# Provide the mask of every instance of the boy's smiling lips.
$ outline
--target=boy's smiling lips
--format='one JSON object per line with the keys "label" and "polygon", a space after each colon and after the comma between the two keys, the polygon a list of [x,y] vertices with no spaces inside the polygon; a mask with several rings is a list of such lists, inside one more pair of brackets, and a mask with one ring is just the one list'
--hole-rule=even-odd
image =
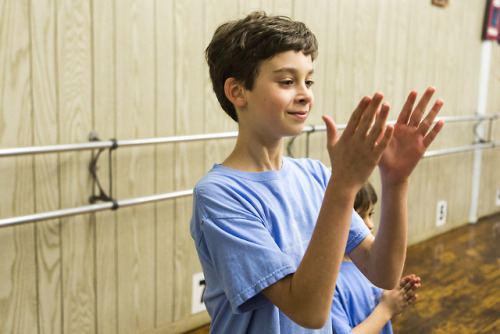
{"label": "boy's smiling lips", "polygon": [[308,114],[308,112],[304,111],[289,111],[287,113],[293,116],[295,116],[303,120],[305,120],[307,118]]}

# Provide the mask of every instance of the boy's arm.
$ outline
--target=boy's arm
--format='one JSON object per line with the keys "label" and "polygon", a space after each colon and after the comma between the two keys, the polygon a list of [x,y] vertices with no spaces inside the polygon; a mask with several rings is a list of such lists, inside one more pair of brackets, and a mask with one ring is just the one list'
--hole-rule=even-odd
{"label": "boy's arm", "polygon": [[435,87],[429,87],[415,108],[413,109],[417,94],[415,90],[411,92],[394,127],[394,136],[380,159],[379,166],[382,184],[380,225],[375,239],[368,237],[349,254],[358,267],[372,283],[385,289],[391,289],[395,287],[402,271],[406,252],[407,226],[407,197],[410,174],[423,156],[426,150],[444,125],[443,121],[440,121],[429,131],[437,114],[443,105],[443,101],[438,98],[425,119],[421,121],[430,100],[435,91]]}
{"label": "boy's arm", "polygon": [[[329,316],[336,280],[345,250],[353,210],[353,206],[356,193],[375,168],[392,135],[392,127],[384,128],[390,107],[385,103],[379,110],[383,95],[378,93],[372,98],[365,96],[353,113],[349,122],[340,139],[338,139],[335,125],[332,119],[326,116],[322,117],[327,125],[327,144],[332,166],[332,176],[327,186],[322,205],[314,231],[304,256],[295,273],[287,276],[261,292],[292,320],[302,326],[312,328],[322,328]],[[374,118],[376,119],[371,132],[370,128]]]}

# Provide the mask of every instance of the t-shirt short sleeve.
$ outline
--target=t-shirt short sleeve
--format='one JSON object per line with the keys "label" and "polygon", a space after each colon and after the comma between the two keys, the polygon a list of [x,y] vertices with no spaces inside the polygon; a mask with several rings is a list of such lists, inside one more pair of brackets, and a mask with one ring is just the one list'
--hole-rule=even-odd
{"label": "t-shirt short sleeve", "polygon": [[364,240],[370,233],[370,231],[362,219],[357,212],[353,209],[352,217],[351,220],[351,224],[349,232],[348,239],[346,246],[346,253],[350,253],[352,250],[358,246],[360,242]]}
{"label": "t-shirt short sleeve", "polygon": [[295,271],[295,268],[290,258],[282,252],[262,223],[255,220],[240,218],[227,218],[223,219],[205,219],[201,225],[214,267],[222,286],[230,302],[234,313],[241,313],[252,309],[268,301],[263,295],[259,294],[260,291]]}

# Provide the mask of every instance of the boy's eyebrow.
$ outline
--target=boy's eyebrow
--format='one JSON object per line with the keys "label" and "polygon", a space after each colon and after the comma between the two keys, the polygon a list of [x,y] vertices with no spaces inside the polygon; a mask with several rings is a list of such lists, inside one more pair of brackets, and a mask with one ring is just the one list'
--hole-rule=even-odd
{"label": "boy's eyebrow", "polygon": [[[292,73],[294,74],[298,72],[297,69],[290,67],[285,67],[276,70],[272,72],[274,73],[278,73],[287,72]],[[314,72],[314,68],[313,68],[307,73],[309,74],[313,74]]]}

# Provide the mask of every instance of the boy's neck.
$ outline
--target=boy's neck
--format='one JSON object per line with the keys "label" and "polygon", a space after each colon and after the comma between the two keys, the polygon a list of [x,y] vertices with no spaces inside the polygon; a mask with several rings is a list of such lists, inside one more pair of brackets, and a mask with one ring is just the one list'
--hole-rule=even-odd
{"label": "boy's neck", "polygon": [[223,166],[234,169],[249,172],[261,172],[273,170],[280,170],[282,166],[283,150],[283,139],[271,145],[264,145],[256,141],[244,141],[239,135],[236,145],[232,152],[222,163]]}

